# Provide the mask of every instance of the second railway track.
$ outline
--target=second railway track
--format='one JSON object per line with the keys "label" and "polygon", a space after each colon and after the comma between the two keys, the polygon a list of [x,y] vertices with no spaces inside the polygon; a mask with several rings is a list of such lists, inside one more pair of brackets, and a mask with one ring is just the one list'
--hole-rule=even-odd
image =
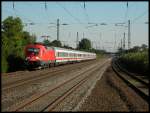
{"label": "second railway track", "polygon": [[146,101],[148,102],[149,98],[149,92],[148,83],[144,81],[143,80],[138,78],[138,77],[135,76],[137,75],[132,75],[123,70],[120,65],[116,62],[116,58],[115,60],[112,60],[112,66],[113,70],[117,73],[117,75],[121,78],[133,89]]}

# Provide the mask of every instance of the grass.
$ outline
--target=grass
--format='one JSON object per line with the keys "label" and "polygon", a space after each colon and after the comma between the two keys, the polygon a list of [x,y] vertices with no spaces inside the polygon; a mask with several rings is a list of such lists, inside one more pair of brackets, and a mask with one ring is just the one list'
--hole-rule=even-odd
{"label": "grass", "polygon": [[103,58],[107,55],[104,54],[96,54],[97,59]]}

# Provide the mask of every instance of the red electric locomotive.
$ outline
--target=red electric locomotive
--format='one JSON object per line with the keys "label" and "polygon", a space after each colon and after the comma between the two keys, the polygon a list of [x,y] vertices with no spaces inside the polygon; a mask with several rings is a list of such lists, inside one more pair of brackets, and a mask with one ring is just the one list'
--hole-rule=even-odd
{"label": "red electric locomotive", "polygon": [[25,55],[26,59],[25,60],[25,64],[26,64],[28,68],[42,67],[46,67],[51,65],[49,64],[54,64],[55,60],[55,55],[53,49],[49,47],[45,46],[44,45],[39,43],[34,43],[36,44],[31,44],[26,46],[25,51]]}

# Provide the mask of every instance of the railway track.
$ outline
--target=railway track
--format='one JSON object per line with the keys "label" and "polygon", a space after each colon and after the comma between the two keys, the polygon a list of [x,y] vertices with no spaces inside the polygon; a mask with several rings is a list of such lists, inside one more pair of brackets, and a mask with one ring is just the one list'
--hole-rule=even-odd
{"label": "railway track", "polygon": [[[62,73],[74,68],[80,65],[81,67],[91,64],[91,61],[87,62],[85,62],[81,64],[77,65],[72,65],[72,67],[67,67],[69,66],[65,67],[62,67],[58,69],[52,70],[46,70],[46,72],[42,71],[39,72],[39,70],[36,74],[36,72],[34,73],[32,72],[27,74],[33,74],[33,75],[23,79],[21,79],[7,83],[1,85],[4,87],[2,87],[2,91],[8,90],[12,88],[18,87],[22,85],[28,84],[28,83],[43,79],[47,79],[45,78],[50,77],[58,75],[60,73]],[[69,70],[66,70],[67,69]],[[49,75],[50,74],[52,75]]]}
{"label": "railway track", "polygon": [[[40,72],[44,70],[45,70],[49,69],[49,68],[44,68],[44,69],[39,70],[35,70],[35,69],[30,71],[26,70],[22,71],[19,71],[7,73],[2,73],[2,77],[5,76],[9,76],[7,77],[14,76],[25,75],[31,72],[38,72],[36,71]],[[50,67],[50,70],[51,69],[55,69],[57,67],[64,67],[61,65],[57,65],[56,67],[52,66],[54,67]],[[69,64],[67,64],[67,66],[72,65],[71,63]],[[79,62],[82,63],[87,62],[85,61],[83,62]],[[65,63],[65,65],[66,65],[66,64]]]}
{"label": "railway track", "polygon": [[[53,71],[56,70],[57,72],[57,68],[61,69],[65,68],[64,67],[63,65],[58,65],[57,67],[53,67],[40,70],[26,71],[27,70],[23,71],[19,71],[8,73],[2,73],[2,85],[6,85],[11,84],[14,82],[17,82],[17,80],[13,81],[10,79],[8,79],[13,77],[13,79],[18,79],[19,75],[20,76],[22,77],[18,80],[23,79],[25,79],[29,77],[26,75],[31,75],[32,72],[32,75],[41,74],[44,72],[42,71],[51,71],[49,70]],[[77,65],[80,64],[78,65],[90,62],[93,62],[91,61],[86,61],[88,62],[85,61],[83,62],[82,62],[74,64],[75,65]],[[72,66],[72,64],[68,64],[66,65],[65,63],[65,67],[66,67]]]}
{"label": "railway track", "polygon": [[124,68],[122,67],[118,61],[115,62],[116,64],[119,68],[120,70],[121,68],[121,71],[125,72],[123,73],[127,73],[127,74],[135,79],[136,79],[142,83],[148,86],[149,82],[148,77],[141,75],[132,73],[128,71]]}
{"label": "railway track", "polygon": [[148,102],[149,98],[149,90],[148,83],[143,80],[135,75],[131,74],[124,69],[118,64],[120,63],[117,63],[116,59],[113,59],[112,62],[112,67],[113,69],[116,73],[123,81],[127,83],[127,85],[129,85],[133,90],[134,88],[134,91],[140,95],[144,100]]}
{"label": "railway track", "polygon": [[109,61],[105,61],[103,64],[95,65],[93,66],[89,69],[77,74],[77,75],[67,80],[62,83],[58,84],[56,87],[47,89],[47,90],[38,94],[34,95],[30,98],[17,105],[12,106],[9,110],[10,111],[50,111],[52,110],[66,98],[71,94],[84,83],[92,77],[91,75],[93,75],[96,71],[101,69]]}

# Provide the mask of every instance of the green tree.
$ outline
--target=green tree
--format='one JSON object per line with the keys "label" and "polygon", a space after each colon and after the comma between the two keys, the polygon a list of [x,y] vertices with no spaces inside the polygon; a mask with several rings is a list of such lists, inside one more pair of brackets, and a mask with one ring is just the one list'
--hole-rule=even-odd
{"label": "green tree", "polygon": [[63,48],[70,49],[74,49],[68,45],[64,45]]}
{"label": "green tree", "polygon": [[79,42],[79,49],[90,50],[91,48],[91,41],[85,38],[83,39]]}
{"label": "green tree", "polygon": [[141,48],[143,51],[148,49],[148,46],[145,44],[143,44],[142,43]]}
{"label": "green tree", "polygon": [[52,46],[58,47],[61,47],[62,45],[60,41],[56,40],[54,40],[53,42],[52,40],[52,44],[51,42]]}
{"label": "green tree", "polygon": [[23,25],[21,19],[19,17],[15,18],[14,18],[11,16],[7,18],[2,22],[2,28],[5,35],[11,39],[15,39],[13,40],[21,38],[22,33],[23,29]]}
{"label": "green tree", "polygon": [[23,38],[24,42],[23,40],[23,45],[25,45],[29,43],[30,41],[30,36],[29,32],[24,31],[23,34]]}
{"label": "green tree", "polygon": [[[15,18],[14,18],[11,16],[7,17],[2,23],[2,40],[1,44],[3,45],[1,46],[2,52],[2,64],[1,62],[2,68],[2,72],[6,72],[11,70],[12,71],[16,70],[16,69],[21,67],[23,65],[24,51],[24,46],[28,44],[29,43],[35,42],[36,38],[34,35],[32,36],[27,32],[23,31],[23,25],[21,19],[19,17]],[[13,67],[12,65],[13,63]]]}
{"label": "green tree", "polygon": [[50,41],[45,39],[43,42],[43,44],[47,46],[51,46],[52,45]]}

